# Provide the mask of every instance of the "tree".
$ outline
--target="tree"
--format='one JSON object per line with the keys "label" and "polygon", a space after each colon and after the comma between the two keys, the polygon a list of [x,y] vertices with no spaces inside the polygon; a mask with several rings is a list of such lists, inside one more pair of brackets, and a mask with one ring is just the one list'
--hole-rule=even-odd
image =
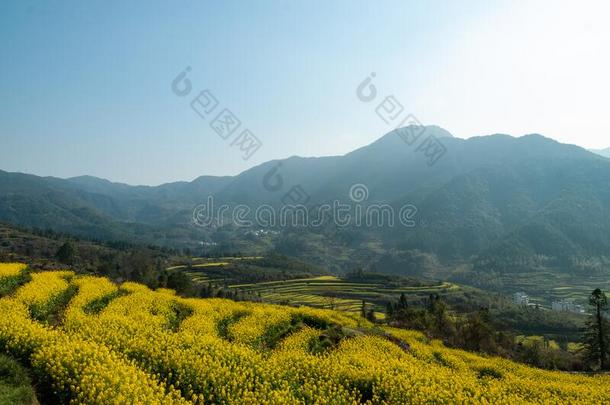
{"label": "tree", "polygon": [[593,312],[587,322],[585,332],[583,336],[583,341],[585,348],[586,360],[594,364],[603,370],[609,367],[608,361],[609,339],[608,322],[604,317],[604,313],[608,308],[608,302],[605,293],[598,288],[591,293],[589,300],[589,305],[593,307]]}
{"label": "tree", "polygon": [[404,293],[401,293],[398,304],[397,309],[400,310],[404,310],[408,308],[408,303],[406,297]]}
{"label": "tree", "polygon": [[377,322],[376,321],[376,317],[374,309],[374,307],[371,307],[366,313],[366,319],[373,323]]}
{"label": "tree", "polygon": [[64,264],[69,264],[67,265],[73,264],[76,252],[74,247],[71,242],[66,242],[59,248],[55,256],[57,260]]}
{"label": "tree", "polygon": [[388,318],[389,319],[393,318],[394,314],[394,306],[392,302],[387,302],[386,307],[386,314]]}
{"label": "tree", "polygon": [[142,250],[134,251],[122,258],[120,266],[120,275],[125,278],[138,282],[143,283],[152,288],[157,288],[159,284],[158,263],[155,263],[154,259],[149,252]]}
{"label": "tree", "polygon": [[180,294],[184,294],[192,290],[193,285],[192,281],[188,275],[183,272],[178,270],[179,271],[173,271],[169,272],[167,279],[167,287],[174,290]]}
{"label": "tree", "polygon": [[440,298],[438,294],[431,294],[429,298],[427,309],[432,318],[431,320],[433,324],[433,332],[436,336],[449,338],[455,334],[455,329],[447,313],[447,304]]}
{"label": "tree", "polygon": [[490,323],[488,308],[482,308],[475,313],[470,315],[461,332],[464,343],[464,347],[469,350],[476,351],[481,351],[489,353],[495,353],[496,347],[494,340],[494,330]]}

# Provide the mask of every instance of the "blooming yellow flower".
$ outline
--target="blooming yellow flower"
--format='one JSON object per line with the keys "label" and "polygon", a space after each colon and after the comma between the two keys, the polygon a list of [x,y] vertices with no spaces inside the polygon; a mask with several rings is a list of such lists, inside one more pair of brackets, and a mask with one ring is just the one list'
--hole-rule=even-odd
{"label": "blooming yellow flower", "polygon": [[[385,332],[409,344],[409,351],[371,329],[368,322],[352,314],[326,310],[237,302],[221,299],[184,299],[165,289],[155,290],[130,282],[117,286],[105,278],[75,275],[70,272],[32,273],[32,280],[0,300],[0,349],[29,360],[37,375],[46,376],[63,401],[87,404],[169,404],[173,403],[272,404],[350,404],[459,403],[562,403],[566,404],[607,403],[610,396],[610,377],[577,375],[535,369],[506,360],[447,348],[437,341],[430,342],[419,332],[385,328]],[[329,325],[342,326],[351,336],[322,352],[311,349]],[[25,266],[0,264],[0,277],[19,275]],[[62,311],[61,322],[50,325],[36,320],[42,315]],[[58,305],[58,297],[70,298],[69,305]],[[495,373],[481,373],[492,368]]]}

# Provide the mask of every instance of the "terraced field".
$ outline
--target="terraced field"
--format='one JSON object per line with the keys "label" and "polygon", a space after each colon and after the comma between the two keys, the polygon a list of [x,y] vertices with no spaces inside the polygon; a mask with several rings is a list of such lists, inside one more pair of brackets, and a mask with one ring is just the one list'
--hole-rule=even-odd
{"label": "terraced field", "polygon": [[372,283],[347,282],[336,276],[323,276],[312,278],[251,284],[231,285],[229,287],[259,294],[265,302],[276,303],[285,303],[293,305],[305,305],[354,312],[359,312],[363,301],[381,308],[386,302],[394,300],[402,293],[408,295],[409,299],[416,300],[425,298],[432,293],[450,294],[459,290],[459,286],[446,282],[433,286],[411,287],[388,287],[382,284]]}
{"label": "terraced field", "polygon": [[610,278],[603,276],[574,277],[573,275],[549,271],[549,272],[531,274],[525,273],[515,273],[510,275],[510,280],[503,280],[505,285],[510,285],[514,291],[524,291],[528,293],[532,302],[538,303],[544,307],[550,307],[550,303],[555,300],[567,299],[586,305],[589,296],[595,288],[600,288],[605,291],[610,291]]}
{"label": "terraced field", "polygon": [[[433,293],[448,295],[460,292],[462,287],[452,283],[444,282],[436,285],[418,286],[389,286],[385,283],[350,281],[329,275],[306,278],[254,283],[236,283],[234,278],[228,271],[224,271],[225,266],[230,266],[231,260],[223,262],[215,259],[204,263],[194,264],[187,273],[194,282],[203,284],[210,283],[221,285],[247,293],[258,295],[264,302],[278,304],[300,305],[360,313],[363,301],[377,310],[377,316],[383,316],[381,311],[386,303],[397,299],[401,293],[405,293],[413,301],[421,300]],[[186,266],[175,266],[170,269],[186,269]]]}
{"label": "terraced field", "polygon": [[589,376],[539,370],[509,361],[446,348],[440,342],[427,340],[421,333],[389,328],[375,328],[363,318],[345,312],[250,303],[241,303],[219,299],[184,299],[165,289],[153,290],[132,282],[115,285],[106,278],[77,275],[68,271],[29,273],[25,266],[0,264],[0,286],[5,287],[0,302],[0,350],[23,363],[36,378],[40,398],[44,403],[105,404],[324,404],[491,403],[539,403],[576,404],[605,403],[610,397],[610,376]]}
{"label": "terraced field", "polygon": [[347,283],[341,283],[341,280],[333,276],[322,276],[313,278],[252,284],[232,285],[228,287],[258,294],[266,302],[282,304],[280,303],[285,303],[293,305],[303,305],[321,308],[326,308],[352,312],[356,312],[360,311],[361,305],[361,300],[346,298],[339,298],[341,287],[345,288]]}

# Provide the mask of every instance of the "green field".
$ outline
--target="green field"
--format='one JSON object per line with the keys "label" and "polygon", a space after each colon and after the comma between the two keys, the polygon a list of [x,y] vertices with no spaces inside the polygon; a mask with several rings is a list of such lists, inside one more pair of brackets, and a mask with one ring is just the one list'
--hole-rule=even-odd
{"label": "green field", "polygon": [[232,264],[235,259],[222,258],[202,260],[198,263],[193,263],[187,271],[187,266],[174,266],[170,269],[183,269],[195,283],[204,284],[211,284],[258,296],[264,302],[298,306],[302,305],[320,308],[334,309],[351,312],[360,312],[363,300],[369,306],[374,307],[380,317],[386,303],[397,300],[401,293],[405,293],[410,301],[418,301],[426,298],[433,293],[441,294],[445,296],[461,292],[462,288],[453,283],[445,282],[429,285],[417,286],[399,285],[392,283],[346,280],[336,276],[326,275],[303,278],[252,283],[242,282],[236,278]]}
{"label": "green field", "polygon": [[[403,292],[409,302],[421,304],[431,294],[439,294],[450,304],[467,311],[472,309],[473,304],[501,310],[511,303],[512,292],[525,291],[530,297],[530,302],[537,304],[544,309],[550,309],[553,300],[569,299],[586,306],[588,296],[595,287],[610,290],[610,280],[600,277],[591,276],[580,278],[565,273],[547,272],[502,274],[498,279],[502,287],[494,293],[471,287],[467,283],[439,282],[429,282],[423,285],[416,280],[402,279],[384,279],[382,274],[370,273],[363,279],[316,274],[305,274],[297,275],[284,267],[274,265],[265,267],[261,257],[236,258],[230,257],[221,258],[203,258],[193,259],[189,265],[176,265],[169,269],[183,271],[197,284],[236,291],[251,299],[257,297],[263,302],[296,306],[300,305],[353,312],[361,312],[363,300],[368,308],[373,308],[379,317],[382,317],[387,303],[397,300]],[[262,274],[273,274],[273,279],[252,279],[255,272]]]}
{"label": "green field", "polygon": [[610,279],[605,276],[600,276],[590,275],[586,277],[576,277],[570,274],[550,271],[542,273],[537,272],[532,274],[524,273],[516,273],[501,277],[504,288],[508,292],[524,291],[530,295],[530,301],[540,304],[545,307],[550,307],[551,301],[566,299],[582,304],[587,304],[589,295],[596,288],[600,288],[605,291],[610,291]]}
{"label": "green field", "polygon": [[457,285],[449,283],[443,283],[434,286],[389,288],[381,284],[371,283],[347,282],[335,276],[322,276],[313,278],[250,284],[232,285],[228,287],[258,294],[265,302],[276,303],[283,303],[293,305],[303,305],[341,310],[353,312],[360,312],[362,305],[362,301],[372,304],[381,309],[386,302],[396,300],[401,293],[405,293],[410,299],[417,300],[422,299],[433,293],[446,294],[460,289]]}

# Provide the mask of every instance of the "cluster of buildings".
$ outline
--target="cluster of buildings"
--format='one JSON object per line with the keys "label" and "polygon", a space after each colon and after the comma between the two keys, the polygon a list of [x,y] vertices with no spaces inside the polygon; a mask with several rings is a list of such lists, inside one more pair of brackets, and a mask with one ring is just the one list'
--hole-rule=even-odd
{"label": "cluster of buildings", "polygon": [[524,306],[528,306],[529,304],[529,296],[524,292],[516,292],[513,297],[513,302],[518,305]]}
{"label": "cluster of buildings", "polygon": [[[586,310],[584,306],[579,304],[575,304],[572,300],[562,299],[564,300],[553,301],[551,304],[551,308],[553,311],[564,312],[568,312],[582,314],[586,313]],[[524,306],[530,306],[530,299],[528,295],[524,292],[516,292],[513,296],[513,303],[517,305]]]}
{"label": "cluster of buildings", "polygon": [[281,232],[278,231],[265,229],[260,229],[256,230],[250,230],[245,232],[244,235],[253,235],[257,237],[261,237],[267,235],[277,235]]}
{"label": "cluster of buildings", "polygon": [[584,306],[579,304],[576,304],[572,301],[567,300],[562,300],[552,302],[552,310],[557,311],[564,312],[568,312],[584,314],[586,312]]}

